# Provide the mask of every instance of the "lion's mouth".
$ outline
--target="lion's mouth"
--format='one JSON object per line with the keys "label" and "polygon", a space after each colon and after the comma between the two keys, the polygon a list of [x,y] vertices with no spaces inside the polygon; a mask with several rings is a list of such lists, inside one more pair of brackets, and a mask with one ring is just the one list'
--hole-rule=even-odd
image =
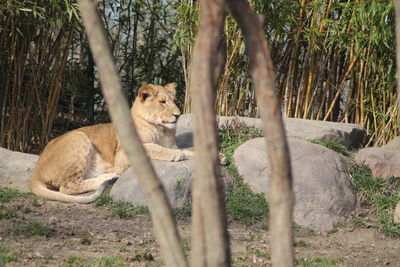
{"label": "lion's mouth", "polygon": [[164,122],[162,125],[167,128],[170,129],[175,129],[177,126],[177,121],[173,122]]}

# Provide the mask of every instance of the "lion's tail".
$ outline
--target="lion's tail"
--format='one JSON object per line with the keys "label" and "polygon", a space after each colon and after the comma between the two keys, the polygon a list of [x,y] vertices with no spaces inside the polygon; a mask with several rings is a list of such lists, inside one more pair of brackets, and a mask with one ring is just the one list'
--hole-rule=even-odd
{"label": "lion's tail", "polygon": [[93,202],[100,197],[102,193],[108,184],[112,183],[112,180],[107,181],[100,185],[100,187],[93,194],[81,196],[75,195],[70,195],[57,191],[51,190],[44,184],[39,180],[32,176],[29,187],[30,187],[30,191],[38,196],[46,199],[64,202],[72,203],[76,203],[87,204]]}

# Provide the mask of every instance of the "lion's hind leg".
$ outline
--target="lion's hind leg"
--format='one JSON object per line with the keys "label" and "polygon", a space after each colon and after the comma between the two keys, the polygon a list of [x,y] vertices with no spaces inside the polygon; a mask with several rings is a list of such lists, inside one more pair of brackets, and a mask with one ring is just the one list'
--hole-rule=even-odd
{"label": "lion's hind leg", "polygon": [[117,174],[113,173],[106,173],[93,178],[87,179],[83,180],[83,179],[71,181],[65,184],[60,187],[60,192],[67,194],[74,194],[72,195],[84,193],[97,190],[102,184],[115,178],[117,178]]}

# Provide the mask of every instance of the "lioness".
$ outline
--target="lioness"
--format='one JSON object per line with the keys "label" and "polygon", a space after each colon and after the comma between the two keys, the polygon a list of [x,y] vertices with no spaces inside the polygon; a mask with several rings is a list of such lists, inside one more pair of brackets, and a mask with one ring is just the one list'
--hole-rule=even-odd
{"label": "lioness", "polygon": [[[30,181],[30,189],[34,194],[47,199],[65,202],[88,203],[95,201],[101,194],[108,182],[122,174],[130,165],[122,149],[121,145],[111,124],[101,124],[80,128],[67,133],[49,142],[44,149],[37,162]],[[142,142],[150,158],[168,161],[179,161],[193,155],[193,151],[176,148],[175,133],[176,125],[180,112],[174,101],[176,92],[176,83],[170,83],[163,86],[149,84],[141,87],[131,109],[131,114]],[[95,190],[98,190],[90,195],[75,195]]]}

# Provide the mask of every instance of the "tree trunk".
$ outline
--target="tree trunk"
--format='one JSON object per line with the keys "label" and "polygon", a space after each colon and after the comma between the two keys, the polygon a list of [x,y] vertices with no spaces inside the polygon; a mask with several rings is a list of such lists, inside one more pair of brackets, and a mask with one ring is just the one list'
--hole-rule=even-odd
{"label": "tree trunk", "polygon": [[217,132],[214,106],[217,81],[222,69],[224,56],[222,45],[222,32],[225,14],[224,9],[224,0],[202,0],[200,4],[200,25],[194,47],[191,70],[191,88],[194,114],[195,130],[196,165],[193,186],[193,221],[192,244],[192,267],[209,266],[230,266],[229,240],[227,230],[224,197],[220,177]]}
{"label": "tree trunk", "polygon": [[[148,157],[140,140],[129,112],[128,104],[122,92],[120,81],[113,62],[111,53],[100,17],[97,11],[95,0],[79,0],[79,6],[88,37],[94,60],[98,68],[104,94],[114,126],[125,152],[137,174],[151,213],[155,232],[161,247],[161,253],[167,266],[187,266],[182,247],[181,247],[178,233],[170,207],[162,186],[156,175]],[[141,166],[136,169],[135,166]]]}
{"label": "tree trunk", "polygon": [[262,123],[262,127],[266,137],[267,144],[267,152],[271,167],[270,214],[270,224],[272,244],[272,266],[294,266],[293,236],[292,223],[293,195],[291,173],[287,142],[285,136],[285,131],[283,126],[280,106],[276,94],[275,81],[272,64],[263,29],[260,19],[251,10],[247,1],[241,0],[227,0],[228,5],[233,15],[238,22],[242,30],[246,40],[246,49],[250,62],[250,70],[256,91],[257,98],[261,113]]}

